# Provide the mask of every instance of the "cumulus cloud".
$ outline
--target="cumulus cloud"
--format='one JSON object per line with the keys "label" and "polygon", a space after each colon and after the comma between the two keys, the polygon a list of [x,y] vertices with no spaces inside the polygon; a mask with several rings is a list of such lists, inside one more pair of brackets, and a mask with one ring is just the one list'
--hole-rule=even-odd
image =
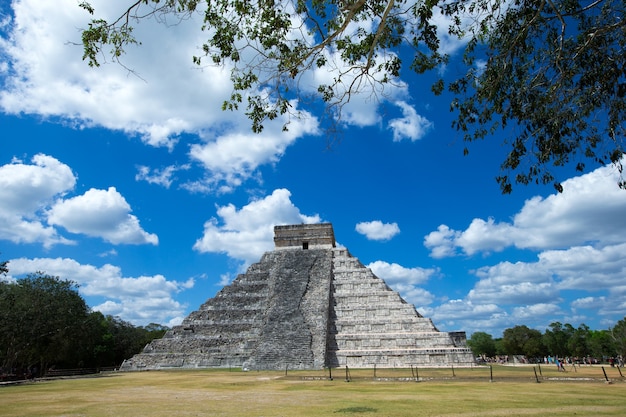
{"label": "cumulus cloud", "polygon": [[26,164],[18,160],[0,167],[0,189],[2,189],[2,198],[0,198],[0,239],[6,239],[16,243],[41,243],[47,247],[57,244],[67,244],[72,242],[58,234],[57,230],[50,225],[46,224],[43,211],[56,200],[72,190],[76,182],[76,178],[69,167],[52,157],[38,153],[32,159],[32,164]]}
{"label": "cumulus cloud", "polygon": [[389,240],[399,233],[401,233],[397,223],[384,223],[378,219],[374,221],[366,222],[361,222],[356,225],[355,230],[359,233],[366,236],[370,240]]}
{"label": "cumulus cloud", "polygon": [[393,141],[400,141],[406,138],[412,141],[418,140],[424,137],[429,130],[433,127],[433,123],[426,118],[418,114],[414,108],[404,101],[399,101],[395,103],[402,110],[403,117],[393,119],[389,121],[389,127],[393,132]]}
{"label": "cumulus cloud", "polygon": [[[304,135],[318,133],[318,123],[312,116],[290,121],[288,131],[283,131],[281,126],[275,123],[268,126],[259,135],[247,130],[238,130],[229,132],[200,144],[195,144],[191,146],[189,154],[191,160],[200,163],[206,171],[206,175],[204,179],[184,185],[190,189],[194,190],[203,189],[210,191],[214,190],[219,186],[221,192],[230,191],[254,175],[260,164],[273,164],[279,161],[289,145],[293,144],[298,138]],[[280,118],[287,123],[287,116]]]}
{"label": "cumulus cloud", "polygon": [[553,282],[541,282],[537,283],[527,282],[514,282],[507,284],[493,284],[488,280],[482,280],[468,293],[468,299],[478,303],[498,303],[499,305],[516,304],[532,304],[553,301],[551,302],[559,302],[559,293]]}
{"label": "cumulus cloud", "polygon": [[461,254],[472,255],[479,252],[501,251],[508,247],[539,250],[563,248],[593,242],[596,247],[622,242],[626,226],[626,218],[622,215],[626,210],[626,194],[616,186],[619,176],[613,166],[605,166],[587,174],[572,178],[563,182],[564,192],[546,197],[535,197],[526,201],[520,212],[515,215],[512,222],[498,222],[493,219],[474,219],[465,231],[452,230],[446,225],[440,225],[438,229],[428,234],[424,240],[425,246],[431,250],[431,256],[439,258]]}
{"label": "cumulus cloud", "polygon": [[[526,201],[520,211],[508,222],[499,222],[494,219],[474,219],[465,230],[454,230],[444,224],[425,236],[424,243],[433,258],[443,258],[461,255],[491,254],[513,247],[536,253],[535,260],[514,261],[508,260],[477,268],[472,271],[477,280],[464,299],[458,300],[453,307],[469,311],[482,306],[496,306],[498,311],[475,328],[475,311],[467,315],[473,319],[465,321],[443,305],[433,310],[433,318],[441,321],[448,327],[453,324],[460,324],[474,330],[500,329],[521,323],[542,330],[557,318],[561,322],[583,323],[592,316],[608,326],[612,325],[615,317],[626,315],[626,285],[623,281],[626,271],[626,245],[623,241],[626,225],[623,214],[626,210],[626,194],[615,185],[619,177],[613,166],[605,166],[587,174],[572,178],[563,183],[565,192],[544,197],[535,197]],[[584,292],[590,295],[572,299],[571,294]]]}
{"label": "cumulus cloud", "polygon": [[91,306],[94,310],[115,316],[120,316],[136,325],[145,325],[155,321],[161,323],[171,325],[180,323],[184,317],[186,306],[181,304],[173,298],[175,294],[194,287],[194,280],[190,279],[184,282],[172,281],[161,275],[130,277],[123,276],[120,268],[110,264],[106,264],[99,267],[87,264],[81,264],[73,259],[67,258],[38,258],[32,259],[18,258],[9,260],[11,278],[19,277],[34,271],[42,271],[47,274],[76,282],[79,286],[79,292],[86,297],[93,297],[99,303]]}
{"label": "cumulus cloud", "polygon": [[492,318],[495,314],[499,314],[503,313],[503,310],[495,304],[485,304],[475,305],[464,300],[454,299],[446,302],[437,307],[433,316],[446,320],[459,320],[470,316],[477,319],[485,319]]}
{"label": "cumulus cloud", "polygon": [[437,325],[449,330],[465,330],[468,336],[475,332],[486,332],[497,338],[502,336],[503,329],[510,328],[522,323],[530,327],[543,332],[556,317],[564,317],[566,313],[557,305],[550,303],[517,306],[511,309],[507,310],[495,303],[474,303],[465,299],[454,299],[441,304],[429,311],[430,316]]}
{"label": "cumulus cloud", "polygon": [[132,215],[130,206],[119,192],[113,186],[107,190],[91,189],[82,195],[71,197],[67,197],[75,186],[76,178],[70,167],[48,155],[38,154],[32,158],[31,165],[17,160],[0,167],[0,187],[3,191],[3,197],[0,201],[0,239],[5,239],[17,243],[40,243],[48,248],[56,244],[71,244],[75,242],[60,235],[59,226],[72,233],[83,234],[94,237],[100,237],[114,244],[126,243],[133,244],[158,243],[158,236],[144,232],[136,216]]}
{"label": "cumulus cloud", "polygon": [[546,251],[539,254],[537,265],[553,274],[558,274],[560,281],[559,287],[563,289],[576,290],[602,290],[617,291],[625,285],[623,278],[626,274],[626,243],[598,248],[590,246],[578,246],[563,250]]}
{"label": "cumulus cloud", "polygon": [[453,256],[456,254],[455,242],[460,234],[460,232],[450,229],[447,225],[443,225],[438,226],[437,230],[428,234],[424,239],[424,245],[431,250],[430,256],[438,259]]}
{"label": "cumulus cloud", "polygon": [[[92,17],[72,0],[42,3],[36,0],[17,0],[12,3],[14,18],[5,20],[6,37],[0,39],[0,53],[5,59],[3,85],[0,94],[0,110],[10,114],[28,113],[63,120],[76,127],[100,126],[138,136],[147,145],[172,149],[182,140],[190,142],[189,158],[206,169],[205,176],[183,184],[186,189],[202,192],[229,192],[257,174],[258,166],[275,163],[281,158],[288,146],[303,136],[319,134],[318,120],[294,101],[290,102],[294,117],[281,116],[265,123],[265,132],[258,136],[250,133],[250,122],[243,111],[223,112],[220,105],[233,93],[229,65],[196,67],[190,61],[205,41],[206,34],[201,31],[201,12],[180,21],[165,23],[156,18],[143,20],[135,26],[134,34],[142,45],[126,47],[128,54],[121,57],[124,66],[106,62],[104,54],[100,57],[104,65],[90,69],[82,59],[82,47],[79,28],[85,28]],[[430,124],[402,100],[408,96],[408,85],[400,80],[384,84],[363,81],[342,108],[341,124],[368,126],[380,124],[379,108],[386,103],[398,103],[404,117],[391,121],[395,139],[406,137],[415,140],[423,135]],[[325,68],[316,68],[303,74],[298,86],[305,95],[315,92],[319,84],[331,84],[335,73]],[[358,74],[349,70],[337,51],[326,50],[328,63],[344,73],[344,79],[337,92],[340,97]],[[137,178],[168,187],[172,185],[172,171],[141,167]],[[114,20],[124,11],[117,3],[103,0],[92,0],[98,18]],[[294,17],[295,36],[307,38],[308,34]],[[282,132],[282,126],[288,126],[288,132]]]}
{"label": "cumulus cloud", "polygon": [[[563,317],[561,321],[568,319],[584,322],[585,318],[594,315],[610,326],[612,317],[626,315],[626,304],[623,300],[626,293],[626,286],[623,282],[623,278],[626,273],[626,243],[598,248],[587,246],[573,247],[568,249],[547,251],[539,253],[535,262],[501,262],[491,266],[486,266],[473,271],[478,280],[469,292],[464,301],[472,305],[494,304],[502,307],[508,306],[512,307],[511,317],[517,319],[519,323],[535,323],[536,327],[547,326],[545,317]],[[585,291],[597,294],[572,300],[569,304],[563,294],[564,291]]]}
{"label": "cumulus cloud", "polygon": [[427,315],[439,326],[448,330],[463,330],[470,334],[476,331],[490,332],[494,329],[501,329],[509,326],[513,321],[506,311],[496,304],[474,304],[466,300],[455,299],[444,302],[432,309],[426,310]]}
{"label": "cumulus cloud", "polygon": [[[512,314],[519,322],[523,323],[533,319],[542,318],[555,317],[562,313],[558,305],[546,303],[540,303],[532,305],[526,306],[522,306],[514,308]],[[550,324],[548,323],[543,324],[547,327]]]}
{"label": "cumulus cloud", "polygon": [[[0,93],[0,106],[8,113],[26,112],[46,116],[58,116],[85,125],[98,125],[139,135],[148,145],[174,147],[179,133],[201,129],[208,122],[217,122],[219,112],[206,112],[204,93],[226,98],[230,85],[228,69],[208,68],[202,71],[193,68],[190,61],[197,45],[201,45],[201,34],[192,20],[165,28],[152,19],[135,27],[135,33],[142,41],[141,47],[128,47],[129,54],[123,57],[126,67],[106,64],[98,68],[89,68],[83,60],[79,28],[86,28],[91,16],[71,0],[63,0],[53,3],[43,3],[32,0],[20,0],[12,3],[15,17],[8,37],[0,46],[4,54],[10,61],[11,69],[5,82],[5,90]],[[97,0],[92,2],[100,18],[113,19],[123,12],[118,3]],[[127,68],[132,69],[136,75],[130,74]]]}
{"label": "cumulus cloud", "polygon": [[273,249],[273,229],[275,225],[306,223],[318,223],[322,220],[318,215],[308,216],[303,214],[290,200],[291,193],[286,189],[275,189],[272,194],[262,199],[255,200],[238,210],[233,204],[217,207],[217,217],[213,217],[204,224],[203,236],[195,242],[193,249],[203,253],[226,253],[229,257],[243,261],[245,266],[257,261],[263,253]]}
{"label": "cumulus cloud", "polygon": [[[137,136],[148,145],[173,149],[182,139],[193,142],[189,156],[191,161],[199,162],[207,170],[206,177],[184,186],[195,191],[230,190],[249,178],[258,166],[276,162],[288,146],[304,135],[318,134],[318,120],[306,111],[298,111],[298,102],[291,102],[294,118],[283,116],[265,123],[265,132],[257,137],[249,131],[251,123],[243,111],[223,112],[220,105],[233,93],[229,65],[196,67],[191,62],[191,57],[198,54],[198,49],[205,41],[205,34],[201,30],[201,13],[168,25],[153,19],[145,19],[136,25],[134,32],[142,46],[127,46],[128,54],[122,57],[124,66],[106,62],[98,68],[89,68],[83,60],[79,28],[86,28],[91,16],[71,0],[43,3],[33,0],[17,0],[12,3],[14,18],[5,25],[8,36],[0,40],[0,53],[7,61],[0,98],[0,110],[12,114],[28,113],[64,120],[77,127],[99,126]],[[168,187],[173,183],[172,170],[141,167],[137,178]],[[90,3],[95,7],[98,18],[115,19],[125,10],[116,2],[95,0]],[[215,160],[215,151],[222,156]],[[216,186],[222,180],[226,186]],[[287,125],[288,131],[281,131]]]}
{"label": "cumulus cloud", "polygon": [[70,232],[95,237],[100,237],[114,244],[158,244],[158,237],[154,234],[149,234],[142,229],[136,216],[130,214],[131,208],[124,198],[113,186],[106,190],[91,189],[79,196],[57,202],[48,212],[48,220],[49,224],[63,227]]}
{"label": "cumulus cloud", "polygon": [[421,267],[407,268],[395,263],[388,263],[380,260],[370,263],[367,267],[371,269],[374,274],[385,281],[391,288],[400,293],[405,300],[410,303],[421,307],[430,305],[434,301],[434,297],[430,292],[419,286],[427,282],[430,278],[439,274],[439,270],[432,268],[419,268]]}
{"label": "cumulus cloud", "polygon": [[402,282],[413,285],[419,285],[425,283],[434,275],[438,274],[438,270],[433,268],[423,268],[419,267],[409,268],[404,267],[396,263],[390,263],[378,260],[366,266],[371,269],[374,274],[379,277],[390,283]]}

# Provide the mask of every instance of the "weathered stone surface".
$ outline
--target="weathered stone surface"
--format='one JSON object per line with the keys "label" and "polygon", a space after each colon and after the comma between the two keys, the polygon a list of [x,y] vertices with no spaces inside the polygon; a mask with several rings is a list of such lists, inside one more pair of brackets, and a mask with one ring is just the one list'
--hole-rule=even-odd
{"label": "weathered stone surface", "polygon": [[274,252],[265,259],[271,262],[269,285],[270,297],[268,301],[262,328],[257,344],[249,360],[245,361],[243,366],[252,369],[276,369],[278,364],[282,368],[286,367],[300,369],[318,369],[324,367],[326,342],[325,336],[328,325],[328,302],[332,262],[332,252],[328,250],[314,250],[280,251]]}
{"label": "weathered stone surface", "polygon": [[333,229],[331,223],[325,223],[321,224],[310,224],[292,225],[276,226],[274,229],[275,236],[274,241],[276,249],[298,247],[303,249],[320,248],[326,248],[335,247],[335,239]]}
{"label": "weathered stone surface", "polygon": [[[416,310],[344,249],[334,248],[334,235],[330,224],[312,225],[276,226],[277,250],[265,254],[260,260],[186,318],[180,326],[175,326],[162,338],[149,343],[143,352],[126,361],[121,370],[212,367],[243,367],[251,369],[318,369],[331,366],[372,367],[435,366],[471,366],[474,362],[471,351],[465,346],[465,332],[439,332],[430,319],[422,317]],[[298,228],[302,228],[302,235],[298,235]]]}

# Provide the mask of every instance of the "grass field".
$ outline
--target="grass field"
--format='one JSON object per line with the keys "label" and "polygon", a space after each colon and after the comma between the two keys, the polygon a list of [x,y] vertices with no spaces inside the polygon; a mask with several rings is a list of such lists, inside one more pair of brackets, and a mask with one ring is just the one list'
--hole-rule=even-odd
{"label": "grass field", "polygon": [[418,373],[412,369],[377,370],[374,378],[374,370],[350,370],[347,383],[345,369],[334,369],[333,380],[328,380],[328,371],[244,372],[237,370],[182,370],[102,374],[94,377],[47,380],[0,387],[0,416],[90,416],[152,416],[156,417],[191,416],[413,416],[626,416],[626,381],[615,368],[606,368],[609,384],[600,367],[585,367],[558,373],[554,367],[495,366],[469,369],[420,369]]}

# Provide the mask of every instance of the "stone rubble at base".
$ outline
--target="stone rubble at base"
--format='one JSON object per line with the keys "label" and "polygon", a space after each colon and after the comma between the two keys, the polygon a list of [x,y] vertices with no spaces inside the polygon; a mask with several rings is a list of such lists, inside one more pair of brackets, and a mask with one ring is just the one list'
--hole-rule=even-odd
{"label": "stone rubble at base", "polygon": [[336,248],[332,224],[275,226],[275,250],[264,254],[260,261],[252,265],[242,274],[164,335],[148,344],[141,353],[124,362],[119,370],[138,370],[178,368],[238,367],[251,370],[280,369],[317,369],[348,366],[354,368],[473,366],[475,362],[464,332],[439,332],[430,319],[422,316],[396,292],[344,248]]}

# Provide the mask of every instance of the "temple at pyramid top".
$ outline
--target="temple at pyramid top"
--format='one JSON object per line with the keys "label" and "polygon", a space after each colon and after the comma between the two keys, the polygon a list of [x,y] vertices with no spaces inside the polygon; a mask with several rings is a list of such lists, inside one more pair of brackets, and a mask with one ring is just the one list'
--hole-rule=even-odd
{"label": "temple at pyramid top", "polygon": [[303,249],[316,248],[330,248],[335,247],[335,240],[333,228],[331,223],[323,223],[319,224],[282,225],[274,227],[274,240],[276,249],[289,248],[299,248]]}

